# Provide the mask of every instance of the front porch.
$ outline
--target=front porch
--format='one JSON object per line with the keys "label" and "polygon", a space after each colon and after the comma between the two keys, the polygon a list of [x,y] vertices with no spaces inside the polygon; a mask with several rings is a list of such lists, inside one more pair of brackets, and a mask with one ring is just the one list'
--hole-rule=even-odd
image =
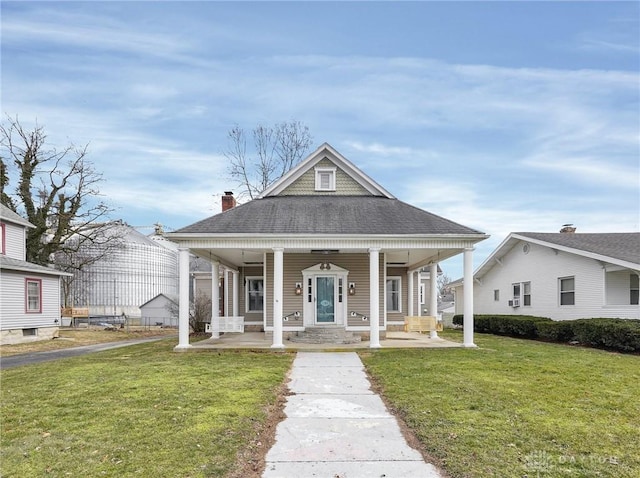
{"label": "front porch", "polygon": [[[241,334],[224,334],[217,338],[213,338],[191,343],[189,348],[176,349],[181,352],[192,351],[247,349],[252,350],[274,350],[272,346],[272,339],[261,332],[246,332]],[[385,336],[380,338],[380,345],[384,348],[462,348],[463,344],[440,338],[430,338],[429,334],[423,334],[415,332],[388,331]],[[335,344],[327,343],[317,344],[301,343],[285,340],[286,348],[276,350],[286,352],[302,350],[309,351],[342,351],[364,349],[371,349],[369,340],[363,340],[357,343],[343,344]]]}

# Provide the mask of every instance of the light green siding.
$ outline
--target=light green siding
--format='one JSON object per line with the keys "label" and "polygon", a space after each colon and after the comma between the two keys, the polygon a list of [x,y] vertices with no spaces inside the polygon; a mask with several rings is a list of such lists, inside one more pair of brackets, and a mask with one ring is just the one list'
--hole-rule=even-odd
{"label": "light green siding", "polygon": [[317,163],[316,167],[336,167],[336,191],[315,191],[315,167],[306,172],[289,186],[282,191],[279,195],[283,196],[298,195],[370,195],[370,193],[349,175],[335,165],[332,161],[325,157]]}

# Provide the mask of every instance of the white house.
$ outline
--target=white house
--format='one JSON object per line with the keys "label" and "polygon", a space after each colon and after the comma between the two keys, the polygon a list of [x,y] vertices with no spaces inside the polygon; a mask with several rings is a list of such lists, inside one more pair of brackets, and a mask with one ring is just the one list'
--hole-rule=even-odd
{"label": "white house", "polygon": [[[472,278],[473,245],[487,238],[485,234],[400,201],[330,146],[325,143],[263,192],[258,198],[169,234],[169,238],[178,243],[180,252],[179,350],[188,348],[189,253],[211,262],[213,278],[223,275],[228,293],[224,308],[230,316],[243,320],[244,330],[260,330],[273,339],[273,348],[284,348],[283,338],[290,334],[326,327],[356,333],[369,340],[371,349],[380,347],[380,336],[394,328],[402,328],[405,316],[418,315],[421,305],[419,271],[428,266],[432,279],[437,276],[438,262],[464,252],[465,277]],[[465,312],[465,346],[473,346],[472,295],[469,295]],[[213,325],[224,322],[219,316],[220,285],[216,280],[211,292]],[[437,310],[436,280],[430,282],[430,310]],[[223,205],[231,199],[223,196]]]}
{"label": "white house", "polygon": [[58,335],[61,320],[60,297],[60,277],[67,274],[54,269],[26,262],[26,230],[34,225],[0,203],[0,344],[12,344],[30,341],[50,339]]}
{"label": "white house", "polygon": [[[567,232],[553,233],[541,233],[525,232],[511,233],[479,267],[473,275],[473,301],[475,314],[507,314],[540,316],[560,320],[601,317],[640,319],[639,294],[640,251],[640,233],[576,233],[574,228],[566,228]],[[467,281],[457,281],[454,285],[456,292],[456,313],[462,313],[464,302],[463,290]]]}

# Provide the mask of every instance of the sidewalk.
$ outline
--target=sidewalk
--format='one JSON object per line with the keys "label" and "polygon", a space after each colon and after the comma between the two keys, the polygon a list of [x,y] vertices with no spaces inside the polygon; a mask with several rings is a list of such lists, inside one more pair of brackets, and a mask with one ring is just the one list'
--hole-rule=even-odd
{"label": "sidewalk", "polygon": [[356,352],[323,353],[298,352],[292,368],[289,386],[290,392],[285,409],[286,419],[279,424],[276,430],[276,442],[266,456],[266,465],[263,478],[297,478],[302,477],[349,478],[383,477],[388,478],[439,478],[440,474],[433,465],[425,463],[420,453],[409,446],[402,435],[397,421],[387,410],[380,397],[372,391],[361,361]]}

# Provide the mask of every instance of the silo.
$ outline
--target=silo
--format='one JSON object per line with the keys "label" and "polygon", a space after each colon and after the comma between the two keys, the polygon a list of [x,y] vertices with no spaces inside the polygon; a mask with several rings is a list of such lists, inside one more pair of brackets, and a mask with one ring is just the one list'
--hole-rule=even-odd
{"label": "silo", "polygon": [[156,228],[156,232],[148,237],[126,224],[120,224],[114,230],[122,244],[103,258],[85,267],[76,274],[72,288],[74,305],[79,306],[88,306],[91,316],[119,317],[124,314],[131,319],[139,319],[141,315],[139,307],[159,294],[176,296],[178,292],[178,255],[176,246],[162,236],[161,228]]}

